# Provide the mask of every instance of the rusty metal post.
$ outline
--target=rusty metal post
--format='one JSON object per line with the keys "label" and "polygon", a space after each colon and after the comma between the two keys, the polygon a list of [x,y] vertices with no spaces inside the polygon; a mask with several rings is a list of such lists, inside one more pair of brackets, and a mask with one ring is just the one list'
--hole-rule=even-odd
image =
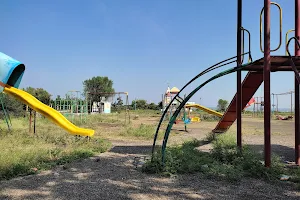
{"label": "rusty metal post", "polygon": [[[252,116],[255,117],[255,113],[256,105],[256,101],[254,103],[253,112]],[[255,101],[256,99],[256,97],[254,97]]]}
{"label": "rusty metal post", "polygon": [[264,69],[263,73],[264,79],[264,147],[265,165],[266,167],[270,167],[271,163],[271,137],[270,106],[270,70],[271,66],[270,57],[270,10],[271,0],[264,0]]}
{"label": "rusty metal post", "polygon": [[261,98],[260,105],[260,111],[262,114],[263,110],[263,100],[264,102],[263,97],[259,97]]}
{"label": "rusty metal post", "polygon": [[[237,145],[240,149],[242,146],[242,120],[241,122],[242,114],[242,95],[241,76],[241,71],[237,71],[237,98],[236,105],[237,125]],[[242,55],[241,57],[242,50],[241,46],[242,38],[241,30],[242,24],[242,0],[238,0],[238,4],[237,18],[237,64],[238,66],[242,64]]]}
{"label": "rusty metal post", "polygon": [[[296,76],[294,81],[295,83],[295,161],[298,166],[300,163],[300,135],[299,119],[300,121],[299,112],[299,84],[296,79]],[[296,36],[299,41],[300,37],[300,29],[299,31],[300,25],[300,20],[299,16],[300,8],[300,0],[295,0],[295,38]],[[300,54],[300,50],[295,41],[295,56],[299,56]]]}
{"label": "rusty metal post", "polygon": [[29,133],[31,133],[32,119],[32,110],[33,109],[29,108]]}
{"label": "rusty metal post", "polygon": [[276,103],[277,107],[276,105],[277,109],[277,115],[279,113],[278,106],[278,95],[276,95]]}
{"label": "rusty metal post", "polygon": [[36,111],[34,111],[34,121],[33,126],[34,134],[36,134]]}
{"label": "rusty metal post", "polygon": [[291,90],[291,100],[290,98],[291,102],[291,117],[293,114],[293,92]]}

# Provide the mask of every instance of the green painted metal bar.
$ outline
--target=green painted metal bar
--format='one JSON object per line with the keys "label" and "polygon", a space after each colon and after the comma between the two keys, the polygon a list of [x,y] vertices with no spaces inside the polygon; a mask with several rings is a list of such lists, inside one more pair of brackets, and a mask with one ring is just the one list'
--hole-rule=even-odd
{"label": "green painted metal bar", "polygon": [[171,119],[168,124],[164,137],[162,147],[162,163],[164,166],[165,156],[165,152],[168,139],[170,132],[175,121],[177,116],[188,100],[198,91],[207,84],[212,81],[221,77],[238,71],[247,66],[251,65],[253,63],[249,63],[241,66],[232,68],[219,73],[206,81],[200,85],[190,93],[178,107],[171,118]]}
{"label": "green painted metal bar", "polygon": [[[162,123],[165,119],[165,117],[168,113],[169,107],[170,109],[171,104],[179,95],[185,88],[199,78],[207,73],[219,68],[220,68],[229,64],[235,63],[237,61],[232,59],[234,59],[238,57],[236,56],[233,57],[232,57],[217,63],[206,69],[201,72],[193,78],[185,85],[181,88],[181,89],[171,101],[165,108],[159,122],[154,135],[154,138],[152,146],[152,159],[153,157],[153,156],[156,144],[158,134]],[[249,52],[241,54],[243,55],[252,54]],[[234,61],[229,61],[232,60]]]}
{"label": "green painted metal bar", "polygon": [[7,125],[9,130],[11,130],[11,126],[12,126],[10,118],[6,109],[5,106],[3,99],[3,95],[0,96],[1,106],[3,111],[4,117],[4,119]]}

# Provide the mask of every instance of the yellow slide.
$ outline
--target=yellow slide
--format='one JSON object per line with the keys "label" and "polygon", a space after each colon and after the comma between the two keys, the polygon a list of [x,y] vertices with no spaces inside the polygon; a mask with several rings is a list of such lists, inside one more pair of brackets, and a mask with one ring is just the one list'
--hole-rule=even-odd
{"label": "yellow slide", "polygon": [[40,113],[52,121],[72,134],[76,135],[87,136],[93,136],[94,134],[94,130],[88,129],[80,128],[76,126],[65,118],[61,113],[50,107],[44,104],[34,97],[26,92],[10,86],[5,85],[7,86],[4,88],[4,92],[13,96],[22,102],[26,104],[36,111]]}
{"label": "yellow slide", "polygon": [[218,112],[203,106],[198,104],[188,104],[190,105],[185,105],[186,108],[194,107],[202,110],[210,114],[217,115],[215,116],[221,117],[224,115]]}

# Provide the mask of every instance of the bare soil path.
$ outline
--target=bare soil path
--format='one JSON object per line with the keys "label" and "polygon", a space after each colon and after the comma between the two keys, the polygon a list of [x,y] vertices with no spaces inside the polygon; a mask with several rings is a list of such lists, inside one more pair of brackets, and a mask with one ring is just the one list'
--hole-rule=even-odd
{"label": "bare soil path", "polygon": [[[22,177],[0,182],[0,199],[41,199],[45,200],[50,199],[66,200],[87,199],[169,199],[269,199],[300,199],[300,191],[295,190],[295,187],[291,184],[286,182],[278,183],[268,183],[260,180],[248,179],[243,179],[237,184],[230,183],[223,181],[204,178],[199,174],[195,174],[181,175],[169,178],[146,174],[137,169],[135,164],[136,158],[148,154],[151,150],[152,141],[137,141],[121,140],[120,139],[112,141],[113,147],[107,152],[95,157],[74,162],[64,166],[59,166],[52,170],[44,171],[39,174]],[[289,153],[293,152],[293,123],[285,121],[272,124],[272,128],[274,133],[272,136],[273,150],[277,147],[279,152],[286,148],[288,153],[287,156],[294,156]],[[263,143],[262,120],[245,119],[244,142],[257,146],[260,151]],[[195,138],[202,139],[217,122],[202,122],[197,125],[189,125],[190,133],[179,133],[174,137],[170,138],[170,144],[175,143],[179,143],[188,138]],[[179,129],[183,127],[175,126]]]}
{"label": "bare soil path", "polygon": [[6,181],[0,183],[1,190],[0,199],[59,199],[63,200],[78,199],[221,199],[300,199],[300,192],[294,191],[292,186],[287,183],[278,184],[273,184],[262,181],[250,179],[243,180],[238,184],[229,184],[228,182],[203,178],[198,174],[177,176],[177,177],[168,178],[145,174],[136,169],[134,163],[135,157],[139,157],[150,151],[151,146],[151,142],[135,142],[113,141],[113,146],[111,150],[98,156],[68,164],[65,168],[61,166],[52,170],[41,172],[40,174],[21,177]]}

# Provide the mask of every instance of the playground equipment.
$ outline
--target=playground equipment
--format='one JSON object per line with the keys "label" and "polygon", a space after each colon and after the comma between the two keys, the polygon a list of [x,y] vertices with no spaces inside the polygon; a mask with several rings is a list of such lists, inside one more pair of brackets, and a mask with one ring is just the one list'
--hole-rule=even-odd
{"label": "playground equipment", "polygon": [[[300,0],[295,0],[295,36],[289,39],[285,47],[288,56],[271,56],[270,53],[276,51],[280,48],[282,41],[282,10],[279,4],[268,0],[264,0],[264,6],[260,13],[260,48],[262,53],[264,53],[264,57],[254,61],[252,60],[251,51],[251,42],[250,31],[242,27],[242,0],[238,0],[237,40],[237,52],[235,56],[220,62],[208,68],[197,75],[184,86],[171,101],[180,99],[180,104],[172,116],[165,131],[162,147],[162,162],[164,165],[165,157],[165,152],[170,132],[174,122],[181,109],[192,96],[203,87],[214,80],[229,74],[237,72],[237,92],[221,119],[217,125],[213,132],[218,133],[224,133],[237,119],[237,145],[241,150],[242,144],[242,137],[241,132],[242,128],[241,117],[242,111],[264,80],[264,150],[265,166],[270,168],[271,162],[271,129],[270,125],[271,115],[271,106],[270,102],[271,98],[270,87],[270,73],[278,71],[293,71],[295,75],[295,160],[296,164],[300,165],[300,152],[299,101],[299,88],[300,78],[298,70],[300,67],[300,60],[298,59],[300,54],[300,45],[299,41],[300,35]],[[279,9],[280,17],[279,44],[276,49],[270,49],[270,8],[272,4]],[[185,88],[201,76],[218,68],[232,63],[237,63],[237,66],[226,70],[213,76],[198,86],[183,99],[179,96]],[[152,150],[152,156],[154,152],[158,133],[161,126],[162,121],[166,113],[167,108],[162,115],[155,133]],[[295,39],[295,56],[292,56],[289,50],[290,41]],[[247,32],[249,39],[248,52],[244,53],[245,41],[244,33]],[[241,81],[241,71],[249,71],[242,83]],[[245,55],[248,55],[248,63],[243,64]],[[262,45],[262,36],[264,36],[264,45]],[[264,15],[264,26],[262,22],[263,13]]]}
{"label": "playground equipment", "polygon": [[0,103],[1,103],[0,105],[3,112],[4,121],[6,122],[8,129],[9,130],[11,130],[11,126],[12,126],[9,114],[5,106],[3,98],[3,93],[0,94],[1,95],[0,98]]}
{"label": "playground equipment", "polygon": [[256,103],[255,99],[256,98],[252,97],[247,104],[244,109],[245,109],[251,106],[251,105]]}
{"label": "playground equipment", "polygon": [[200,122],[201,121],[200,117],[192,117],[191,120],[191,122]]}
{"label": "playground equipment", "polygon": [[194,107],[204,111],[210,114],[212,114],[216,116],[221,117],[223,116],[223,114],[208,108],[198,104],[192,104],[188,105],[185,105],[186,108],[190,108]]}
{"label": "playground equipment", "polygon": [[[128,101],[129,97],[127,96],[129,96],[128,92],[87,92],[86,97],[87,101],[89,98],[89,94],[90,96],[93,95],[100,95],[109,96],[111,97],[115,95],[124,95],[126,96],[125,109],[125,125],[127,122],[130,123],[130,119],[129,106],[129,99]],[[105,104],[102,109],[102,106],[100,106],[100,111],[101,109],[105,113],[110,113],[110,109],[109,108],[109,112],[106,112],[105,108]],[[91,106],[92,108],[92,105]]]}
{"label": "playground equipment", "polygon": [[28,93],[22,90],[19,90],[18,88],[25,70],[25,65],[14,59],[0,52],[0,91],[9,94],[30,107],[34,110],[40,113],[52,121],[72,134],[76,135],[87,136],[94,136],[94,130],[80,128],[76,126],[69,121],[60,113],[54,109],[44,104]]}
{"label": "playground equipment", "polygon": [[[166,114],[169,115],[169,119],[170,121],[173,112],[175,112],[181,100],[183,100],[182,98],[178,96],[179,100],[175,100],[171,97],[175,94],[175,98],[179,92],[180,91],[177,87],[173,87],[171,90],[169,86],[168,87],[164,95],[162,95],[162,108],[163,106],[162,112],[165,113],[164,117],[161,119],[164,120],[166,119]],[[187,117],[186,109],[182,109],[180,114],[179,115],[179,119],[176,118],[174,122],[176,124],[180,122],[181,121],[185,122],[184,123],[185,132],[187,132],[187,124],[190,124],[191,120],[189,117],[188,115]]]}
{"label": "playground equipment", "polygon": [[253,116],[259,116],[259,114],[263,114],[264,108],[264,98],[262,97],[253,97],[255,100],[256,101],[252,104],[254,105],[253,108]]}
{"label": "playground equipment", "polygon": [[[276,93],[272,93],[273,99],[273,110],[275,113],[275,106],[276,105],[276,110],[277,114],[279,111],[278,107],[279,105],[278,96],[286,95],[290,95],[290,114],[293,115],[293,95],[294,91],[290,91],[288,92],[280,93],[274,94]],[[275,104],[275,101],[274,97],[276,96],[276,103],[277,104]]]}
{"label": "playground equipment", "polygon": [[51,107],[58,111],[62,114],[69,120],[74,123],[75,120],[79,119],[80,122],[86,122],[88,113],[88,103],[86,99],[80,99],[79,95],[80,91],[76,91],[72,90],[67,92],[66,97],[67,98],[57,100],[53,100],[55,101],[49,106]]}
{"label": "playground equipment", "polygon": [[[293,111],[293,95],[294,91],[288,91],[290,92],[278,93],[272,93],[272,105],[273,109],[272,110],[273,114],[277,114],[278,116],[279,110],[279,103],[278,98],[279,96],[290,95],[290,115],[292,116],[294,112]],[[264,97],[260,96],[262,97],[254,97],[252,98],[253,110],[252,116],[254,117],[264,113]],[[290,117],[289,119],[291,119]]]}

